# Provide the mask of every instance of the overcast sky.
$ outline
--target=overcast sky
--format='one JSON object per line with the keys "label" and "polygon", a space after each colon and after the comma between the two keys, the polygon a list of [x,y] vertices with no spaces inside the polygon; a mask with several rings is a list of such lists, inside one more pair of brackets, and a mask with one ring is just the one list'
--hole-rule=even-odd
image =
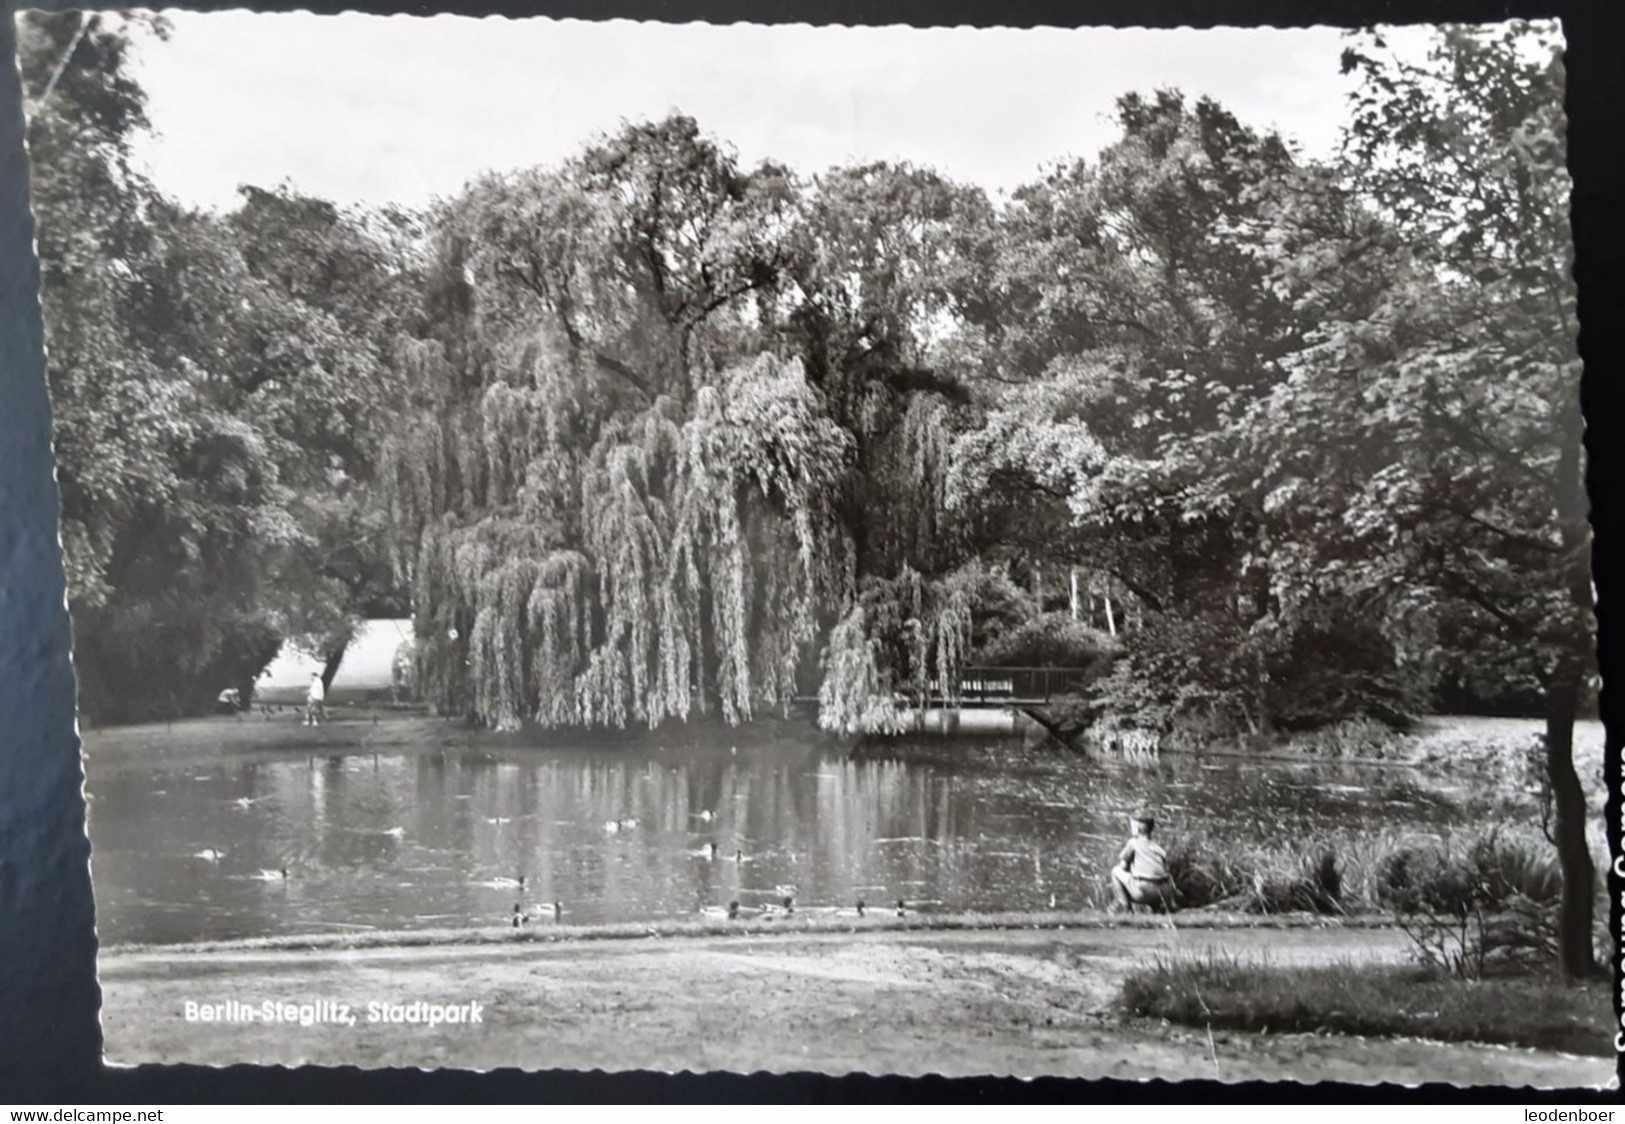
{"label": "overcast sky", "polygon": [[1115,135],[1107,117],[1118,94],[1168,87],[1214,96],[1253,127],[1278,127],[1313,155],[1334,147],[1350,82],[1338,74],[1343,32],[1332,30],[1009,30],[678,25],[566,21],[231,13],[173,13],[169,42],[143,41],[136,66],[158,135],[141,148],[159,187],[194,204],[229,207],[238,184],[291,182],[299,189],[339,201],[417,205],[454,192],[480,172],[557,162],[623,121],[662,117],[675,108],[696,117],[705,131],[733,145],[747,164],[771,157],[808,173],[855,160],[906,159],[998,192],[1030,179],[1042,164],[1095,153]]}

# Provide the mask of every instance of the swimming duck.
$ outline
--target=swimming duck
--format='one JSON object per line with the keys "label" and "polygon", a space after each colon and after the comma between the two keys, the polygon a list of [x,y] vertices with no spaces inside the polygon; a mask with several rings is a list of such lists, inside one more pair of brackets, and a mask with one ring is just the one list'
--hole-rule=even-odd
{"label": "swimming duck", "polygon": [[254,805],[258,801],[249,797],[245,796],[239,798],[233,802],[237,807],[246,810]]}
{"label": "swimming duck", "polygon": [[[556,901],[549,903],[542,903],[533,905],[522,911],[526,921],[544,919],[556,921],[561,919],[564,911],[560,902]],[[521,909],[516,903],[516,910]]]}
{"label": "swimming duck", "polygon": [[210,847],[196,853],[194,857],[202,859],[209,862],[219,862],[224,856],[225,852],[219,849]]}
{"label": "swimming duck", "polygon": [[715,811],[709,810],[701,810],[703,811],[691,814],[691,818],[695,818],[700,820],[705,823],[710,823],[714,821],[716,817]]}
{"label": "swimming duck", "polygon": [[514,889],[523,890],[526,882],[526,876],[522,875],[517,878],[512,878],[504,876],[498,876],[475,884],[490,889]]}
{"label": "swimming duck", "polygon": [[795,910],[793,897],[785,896],[777,903],[771,903],[762,907],[759,912],[761,917],[765,920],[775,920],[781,917],[788,917],[794,914]]}
{"label": "swimming duck", "polygon": [[695,857],[704,859],[706,861],[713,861],[717,858],[718,850],[717,845],[713,842],[707,842],[702,848],[692,853]]}
{"label": "swimming duck", "polygon": [[382,832],[382,834],[398,840],[404,837],[405,831],[404,827],[396,826]]}
{"label": "swimming duck", "polygon": [[288,879],[289,875],[286,866],[278,869],[260,869],[254,877],[257,880],[269,882],[278,881],[284,881]]}

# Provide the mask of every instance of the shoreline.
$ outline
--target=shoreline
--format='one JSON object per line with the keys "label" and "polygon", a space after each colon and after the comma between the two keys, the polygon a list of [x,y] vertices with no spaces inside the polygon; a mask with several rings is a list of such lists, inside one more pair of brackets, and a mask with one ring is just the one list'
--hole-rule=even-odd
{"label": "shoreline", "polygon": [[[352,756],[385,753],[407,755],[450,751],[508,755],[555,751],[602,753],[727,753],[737,746],[750,753],[780,742],[788,727],[798,731],[793,753],[837,751],[873,755],[951,752],[959,745],[994,742],[1020,748],[1028,743],[1019,733],[905,734],[895,738],[840,736],[795,719],[765,716],[738,728],[700,722],[658,730],[548,732],[531,730],[507,733],[476,729],[463,722],[390,708],[345,707],[327,725],[304,727],[294,714],[209,716],[135,725],[79,728],[81,755],[87,767],[114,770],[220,761],[277,760],[305,756]],[[1528,741],[1543,730],[1541,720],[1463,716],[1429,716],[1409,733],[1396,735],[1385,753],[1326,753],[1309,742],[1254,749],[1221,742],[1199,749],[1165,748],[1158,759],[1207,759],[1275,765],[1312,765],[1409,769],[1430,773],[1488,764],[1510,775],[1519,770]],[[1582,778],[1600,788],[1605,732],[1600,720],[1582,719],[1575,724],[1575,764]]]}
{"label": "shoreline", "polygon": [[1273,930],[1280,931],[1344,930],[1351,931],[1397,930],[1397,923],[1385,913],[1363,913],[1334,916],[1305,913],[1258,914],[1195,910],[1170,915],[1110,913],[1106,911],[951,913],[896,917],[891,909],[876,909],[863,917],[823,916],[814,906],[781,920],[756,919],[732,921],[701,918],[577,925],[541,922],[515,928],[508,926],[300,934],[158,944],[126,943],[99,946],[99,957],[136,957],[152,955],[436,948],[680,939],[894,933],[915,934],[966,932],[1093,932]]}

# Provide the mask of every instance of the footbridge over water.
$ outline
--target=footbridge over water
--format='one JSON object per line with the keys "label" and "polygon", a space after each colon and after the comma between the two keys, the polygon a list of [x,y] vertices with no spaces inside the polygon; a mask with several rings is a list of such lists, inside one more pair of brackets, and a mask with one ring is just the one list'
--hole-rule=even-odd
{"label": "footbridge over water", "polygon": [[[921,699],[911,692],[899,692],[899,704],[925,710],[981,710],[986,709],[1019,710],[1045,706],[1060,696],[1076,692],[1089,678],[1092,669],[1079,667],[972,667],[963,668],[957,682],[957,690],[950,691],[942,679],[931,682],[927,698]],[[817,705],[816,697],[798,698],[799,703]]]}
{"label": "footbridge over water", "polygon": [[926,706],[937,708],[1009,708],[1047,705],[1058,696],[1076,692],[1089,676],[1089,669],[1061,667],[966,667],[960,675],[957,692],[948,692],[941,680],[934,682]]}

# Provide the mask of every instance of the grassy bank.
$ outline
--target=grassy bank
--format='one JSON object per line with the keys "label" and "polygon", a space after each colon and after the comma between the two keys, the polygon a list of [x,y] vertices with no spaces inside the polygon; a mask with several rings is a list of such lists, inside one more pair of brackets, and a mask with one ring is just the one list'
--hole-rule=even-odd
{"label": "grassy bank", "polygon": [[1541,1048],[1591,1056],[1612,1056],[1612,1014],[1608,989],[1601,984],[1569,985],[1546,976],[1464,981],[1410,966],[1341,964],[1310,966],[1279,966],[1210,953],[1202,957],[1164,959],[1130,974],[1123,983],[1122,1004],[1128,1012],[1192,1026],[1261,1032],[1332,1032],[1368,1036],[1399,1036]]}

